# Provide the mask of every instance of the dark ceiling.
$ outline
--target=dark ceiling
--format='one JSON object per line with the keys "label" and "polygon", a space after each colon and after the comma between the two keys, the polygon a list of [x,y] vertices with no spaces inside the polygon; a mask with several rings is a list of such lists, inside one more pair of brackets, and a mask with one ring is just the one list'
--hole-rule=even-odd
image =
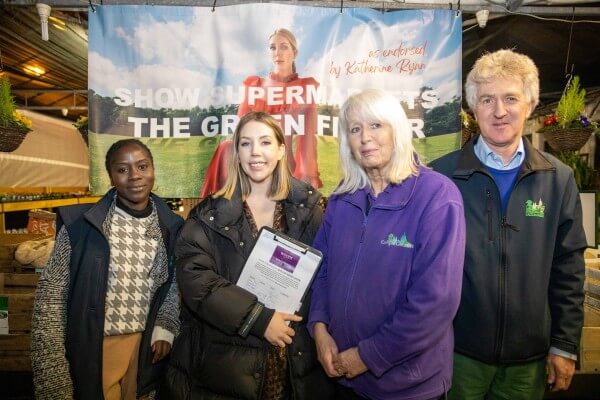
{"label": "dark ceiling", "polygon": [[[64,12],[53,9],[51,15],[60,19],[64,24],[49,20],[49,41],[42,41],[40,31],[40,18],[34,5],[28,7],[0,6],[0,66],[10,78],[15,99],[18,105],[27,105],[31,107],[47,107],[38,111],[62,118],[61,109],[68,109],[67,118],[74,120],[80,115],[87,115],[87,12],[79,11]],[[38,76],[27,67],[37,67],[44,68],[45,73]],[[56,28],[54,23],[63,29]]]}
{"label": "dark ceiling", "polygon": [[[503,48],[511,48],[532,58],[539,68],[541,96],[540,107],[558,100],[567,80],[566,73],[580,76],[582,85],[590,92],[600,90],[600,17],[588,17],[584,20],[595,20],[597,23],[569,23],[545,20],[519,15],[511,15],[490,19],[485,29],[475,28],[463,34],[463,79],[477,58],[486,51],[493,51]],[[560,17],[570,22],[571,17]],[[576,16],[575,21],[585,19]]]}
{"label": "dark ceiling", "polygon": [[[68,109],[67,118],[74,120],[80,115],[87,115],[87,10],[79,8],[67,9],[53,8],[51,15],[60,19],[65,25],[49,20],[49,42],[42,41],[40,33],[40,20],[34,5],[24,6],[5,5],[0,5],[0,52],[1,68],[9,75],[17,104],[31,108],[46,107],[37,111],[61,117],[61,109]],[[557,100],[566,82],[565,69],[581,76],[582,85],[590,91],[600,90],[600,16],[588,17],[577,16],[575,20],[593,20],[597,23],[568,23],[538,19],[519,15],[491,15],[486,28],[482,29],[474,25],[474,14],[464,13],[463,18],[464,31],[463,38],[463,77],[467,73],[476,58],[484,52],[504,48],[513,48],[532,57],[540,69],[542,107]],[[37,76],[26,69],[34,64],[45,69],[45,73]],[[569,16],[560,18],[570,21]],[[54,22],[62,28],[55,27]]]}

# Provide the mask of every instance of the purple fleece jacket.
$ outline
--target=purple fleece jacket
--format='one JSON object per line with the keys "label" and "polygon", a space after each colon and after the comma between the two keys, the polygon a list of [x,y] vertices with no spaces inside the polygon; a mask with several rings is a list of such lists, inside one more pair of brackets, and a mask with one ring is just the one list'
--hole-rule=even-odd
{"label": "purple fleece jacket", "polygon": [[357,346],[362,359],[368,368],[367,372],[353,379],[341,379],[340,383],[371,399],[430,399],[443,394],[451,386],[453,344],[452,321],[459,305],[465,247],[465,223],[462,199],[459,191],[449,179],[431,170],[420,167],[418,177],[412,177],[397,185],[391,184],[371,202],[370,212],[366,215],[368,189],[362,189],[350,194],[332,196],[327,206],[324,220],[313,246],[323,252],[324,259],[314,283],[309,318],[309,332],[313,332],[314,323],[321,321],[326,324],[340,351]]}

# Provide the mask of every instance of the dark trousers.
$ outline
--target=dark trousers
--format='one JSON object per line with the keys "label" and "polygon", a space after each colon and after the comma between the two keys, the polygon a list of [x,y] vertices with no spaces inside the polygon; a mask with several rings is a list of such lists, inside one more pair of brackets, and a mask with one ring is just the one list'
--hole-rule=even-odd
{"label": "dark trousers", "polygon": [[[351,389],[344,386],[340,384],[336,384],[336,400],[370,400],[366,397],[363,397],[357,394]],[[447,398],[445,393],[443,395],[437,398],[431,400],[444,400]]]}
{"label": "dark trousers", "polygon": [[336,400],[368,400],[368,398],[364,397],[361,396],[357,394],[351,389],[344,386],[340,384],[336,384]]}

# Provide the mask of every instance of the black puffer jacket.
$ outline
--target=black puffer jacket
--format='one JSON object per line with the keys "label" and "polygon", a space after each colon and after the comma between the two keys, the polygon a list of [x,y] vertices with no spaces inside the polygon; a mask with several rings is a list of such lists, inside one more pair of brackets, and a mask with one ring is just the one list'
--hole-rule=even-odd
{"label": "black puffer jacket", "polygon": [[[243,215],[239,188],[231,200],[207,198],[192,211],[182,230],[176,249],[177,276],[182,298],[182,320],[181,333],[175,341],[168,370],[161,392],[161,399],[259,399],[262,388],[268,342],[262,337],[274,311],[263,307],[254,295],[235,285],[254,242],[251,229]],[[317,359],[315,346],[306,328],[309,299],[306,299],[300,312],[303,317],[302,323],[295,326],[296,335],[287,350],[290,378],[294,400],[329,399],[333,390]],[[293,179],[291,191],[283,204],[287,229],[286,234],[307,244],[311,244],[321,222],[322,212],[318,204],[321,195],[309,186]]]}

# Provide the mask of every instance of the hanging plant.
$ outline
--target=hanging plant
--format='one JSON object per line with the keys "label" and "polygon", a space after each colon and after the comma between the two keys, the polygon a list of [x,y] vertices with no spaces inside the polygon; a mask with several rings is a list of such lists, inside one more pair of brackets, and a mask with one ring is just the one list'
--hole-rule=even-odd
{"label": "hanging plant", "polygon": [[579,76],[575,76],[568,81],[557,106],[554,114],[545,117],[543,126],[539,133],[544,133],[545,138],[553,149],[557,151],[572,151],[577,150],[585,144],[593,132],[598,126],[597,122],[590,121],[584,113],[586,104],[585,99],[586,93],[585,89],[580,88],[580,80]]}
{"label": "hanging plant", "polygon": [[0,74],[0,151],[7,152],[11,152],[17,149],[22,142],[29,131],[31,131],[32,122],[28,118],[16,111],[16,106],[11,91],[11,86],[9,78],[6,74]]}
{"label": "hanging plant", "polygon": [[28,118],[16,111],[16,107],[13,96],[11,94],[11,86],[9,78],[5,73],[0,76],[0,124],[3,126],[21,128],[30,131],[32,123]]}

